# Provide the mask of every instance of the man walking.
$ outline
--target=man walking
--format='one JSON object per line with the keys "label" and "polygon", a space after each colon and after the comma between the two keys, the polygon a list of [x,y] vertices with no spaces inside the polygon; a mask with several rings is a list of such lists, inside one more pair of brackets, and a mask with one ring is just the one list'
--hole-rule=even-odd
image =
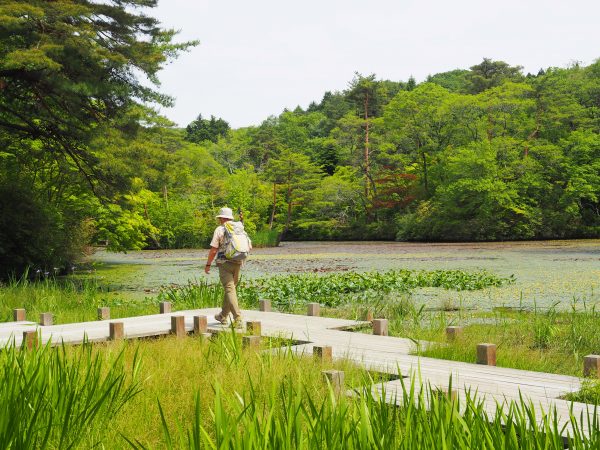
{"label": "man walking", "polygon": [[[216,320],[223,324],[227,324],[227,318],[231,314],[236,325],[241,323],[241,313],[238,304],[236,288],[239,281],[240,270],[244,260],[230,260],[225,257],[226,232],[224,224],[234,219],[232,209],[223,206],[216,217],[220,224],[215,230],[210,244],[211,248],[209,252],[207,262],[205,268],[205,273],[208,274],[213,261],[216,256],[216,263],[219,270],[219,277],[224,289],[224,298],[221,312],[215,316]],[[248,238],[249,247],[251,246]]]}

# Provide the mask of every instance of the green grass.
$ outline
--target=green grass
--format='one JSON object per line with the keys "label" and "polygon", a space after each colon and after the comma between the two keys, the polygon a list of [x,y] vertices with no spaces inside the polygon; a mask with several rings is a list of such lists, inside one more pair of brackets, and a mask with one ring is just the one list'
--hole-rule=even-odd
{"label": "green grass", "polygon": [[[214,405],[207,411],[211,418],[207,427],[201,419],[208,414],[202,407],[198,393],[192,420],[176,434],[164,423],[163,428],[168,448],[295,449],[416,449],[424,448],[477,449],[564,449],[565,444],[552,413],[539,417],[526,401],[512,402],[507,409],[498,408],[493,414],[486,413],[481,402],[469,396],[461,400],[452,400],[432,388],[416,389],[414,383],[404,384],[399,407],[391,406],[384,401],[384,396],[373,396],[369,387],[362,389],[352,399],[337,395],[331,389],[323,398],[315,398],[300,385],[283,381],[262,401],[258,398],[252,385],[244,394],[236,393],[237,401],[223,392],[218,383],[215,388]],[[593,430],[587,437],[576,420],[570,422],[574,430],[568,440],[568,448],[579,449],[595,448],[599,443],[597,415],[593,417]],[[233,411],[227,411],[233,403]]]}
{"label": "green grass", "polygon": [[13,308],[25,308],[28,320],[38,321],[41,313],[48,312],[54,313],[54,323],[68,323],[97,320],[97,307],[107,306],[111,308],[111,318],[118,318],[152,314],[158,313],[160,301],[171,301],[175,309],[189,309],[219,306],[222,296],[222,289],[220,285],[210,285],[205,282],[193,283],[180,287],[164,286],[155,297],[131,298],[122,295],[115,295],[93,278],[77,279],[59,280],[47,279],[42,281],[32,282],[26,279],[15,280],[0,288],[0,321],[13,321]]}
{"label": "green grass", "polygon": [[[427,387],[423,388],[406,379],[399,406],[391,406],[370,392],[375,381],[368,372],[346,361],[326,362],[294,355],[285,347],[266,352],[241,348],[239,335],[226,333],[211,342],[194,337],[179,339],[170,337],[148,340],[53,348],[26,351],[10,348],[2,353],[3,381],[0,396],[2,408],[0,438],[4,448],[132,448],[339,449],[390,448],[563,449],[563,441],[551,415],[536,418],[531,406],[524,401],[487,415],[479,401],[468,396],[453,401]],[[336,394],[323,380],[321,370],[332,368],[345,371],[347,388],[355,390],[352,397]],[[572,423],[576,434],[571,434],[570,448],[596,448],[600,443],[597,420],[589,437],[583,437],[580,424]]]}
{"label": "green grass", "polygon": [[265,229],[256,232],[251,236],[253,248],[272,247],[276,247],[279,243],[280,232],[276,230],[269,230]]}
{"label": "green grass", "polygon": [[[493,343],[497,345],[497,366],[579,376],[583,375],[583,357],[588,354],[596,354],[600,346],[600,313],[594,308],[582,308],[578,309],[574,306],[571,311],[559,311],[552,309],[545,311],[536,311],[498,312],[493,315],[474,317],[439,314],[437,322],[424,320],[418,326],[411,328],[403,327],[400,321],[392,321],[391,333],[397,335],[406,335],[433,342],[433,344],[422,350],[421,355],[437,358],[470,362],[475,362],[475,348],[478,343]],[[457,342],[446,342],[445,333],[445,325],[460,325],[466,323],[463,334]],[[469,324],[469,321],[484,318],[489,322]]]}

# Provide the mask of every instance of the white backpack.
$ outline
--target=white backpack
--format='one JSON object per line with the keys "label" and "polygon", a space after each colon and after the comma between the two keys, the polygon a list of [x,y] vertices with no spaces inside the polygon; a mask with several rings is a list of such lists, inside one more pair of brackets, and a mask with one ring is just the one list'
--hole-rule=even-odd
{"label": "white backpack", "polygon": [[244,261],[247,257],[250,251],[250,240],[244,229],[243,223],[241,222],[227,221],[223,226],[225,231],[224,236],[225,236],[224,247],[224,255],[227,260],[236,261]]}

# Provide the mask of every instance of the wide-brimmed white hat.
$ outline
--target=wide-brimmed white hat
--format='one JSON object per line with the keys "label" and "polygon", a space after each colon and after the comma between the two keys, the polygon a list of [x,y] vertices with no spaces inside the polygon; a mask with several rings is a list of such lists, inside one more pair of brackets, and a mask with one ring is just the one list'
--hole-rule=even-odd
{"label": "wide-brimmed white hat", "polygon": [[232,209],[230,208],[224,207],[220,209],[218,215],[216,215],[216,218],[222,218],[234,220]]}

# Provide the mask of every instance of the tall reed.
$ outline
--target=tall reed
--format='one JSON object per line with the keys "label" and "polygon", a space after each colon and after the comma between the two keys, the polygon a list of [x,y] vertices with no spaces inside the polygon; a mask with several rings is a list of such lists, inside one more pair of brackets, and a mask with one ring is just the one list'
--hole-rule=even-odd
{"label": "tall reed", "polygon": [[[569,431],[559,426],[555,410],[538,417],[531,403],[523,399],[510,403],[508,408],[497,407],[494,413],[488,415],[481,401],[467,393],[464,398],[457,400],[441,394],[434,388],[417,386],[414,380],[402,385],[401,398],[397,406],[389,405],[384,388],[381,395],[375,394],[371,387],[363,387],[352,397],[336,394],[332,388],[325,397],[316,397],[301,385],[288,380],[281,381],[262,404],[252,388],[242,393],[226,394],[217,382],[214,386],[214,406],[208,411],[201,410],[200,393],[196,393],[195,412],[190,424],[176,430],[169,429],[163,416],[163,431],[168,448],[213,449],[438,449],[565,449],[564,434],[569,448],[576,449],[599,448],[598,413],[593,413],[590,422],[581,422],[572,416],[568,420]],[[138,443],[131,446],[138,449],[145,448]],[[205,426],[207,415],[211,425]]]}
{"label": "tall reed", "polygon": [[127,402],[139,392],[139,383],[137,379],[139,368],[139,359],[135,355],[132,368],[125,368],[123,351],[111,356],[98,352],[89,343],[73,348],[62,346],[53,348],[48,345],[30,350],[19,349],[13,344],[0,352],[0,448],[36,449],[53,448],[67,449],[76,447],[84,440],[97,443],[101,441],[102,431]]}

